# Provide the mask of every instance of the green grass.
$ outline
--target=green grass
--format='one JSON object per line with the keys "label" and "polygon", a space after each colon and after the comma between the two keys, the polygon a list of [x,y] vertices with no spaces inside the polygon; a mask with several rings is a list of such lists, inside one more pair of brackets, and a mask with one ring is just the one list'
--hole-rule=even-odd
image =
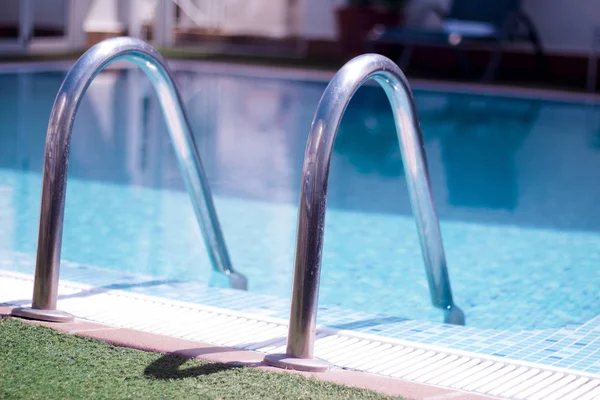
{"label": "green grass", "polygon": [[10,318],[0,318],[0,399],[120,399],[124,398],[149,399],[177,399],[181,398],[222,399],[387,399],[391,398],[375,392],[357,389],[320,381],[293,374],[268,372],[248,367],[239,367],[223,364],[213,364],[169,354],[160,354],[113,346],[100,341],[61,333],[48,328],[29,324]]}

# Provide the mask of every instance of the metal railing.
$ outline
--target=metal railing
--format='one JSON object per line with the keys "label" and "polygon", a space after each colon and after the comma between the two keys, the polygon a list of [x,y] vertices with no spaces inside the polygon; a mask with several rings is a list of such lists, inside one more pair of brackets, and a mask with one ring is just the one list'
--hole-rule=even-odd
{"label": "metal railing", "polygon": [[588,58],[588,69],[587,74],[586,87],[589,92],[595,92],[597,84],[598,66],[598,60],[600,57],[600,27],[593,28],[592,39],[592,43],[589,51]]}
{"label": "metal railing", "polygon": [[340,123],[347,106],[356,91],[368,80],[375,80],[384,90],[392,107],[413,211],[416,221],[433,305],[444,310],[446,323],[464,325],[464,314],[454,303],[452,295],[439,224],[431,191],[423,141],[412,92],[404,75],[397,65],[387,58],[376,54],[367,54],[355,58],[340,69],[328,85],[318,105],[311,127],[305,151],[302,176],[290,318],[286,353],[265,356],[265,362],[271,365],[291,369],[310,371],[323,371],[330,367],[328,362],[314,358],[313,354],[316,328],[316,319],[324,230],[328,176],[333,147]]}
{"label": "metal railing", "polygon": [[73,124],[78,106],[88,87],[97,74],[114,61],[123,60],[132,62],[144,71],[156,90],[187,190],[190,196],[196,217],[201,230],[213,269],[228,276],[232,288],[247,289],[247,279],[233,269],[216,213],[208,183],[178,91],[163,59],[154,48],[138,39],[122,37],[106,40],[94,46],[81,57],[68,73],[57,95],[50,116],[46,140],[36,266],[32,308],[14,308],[12,315],[49,321],[64,322],[73,319],[70,314],[56,310],[65,202],[69,148]]}

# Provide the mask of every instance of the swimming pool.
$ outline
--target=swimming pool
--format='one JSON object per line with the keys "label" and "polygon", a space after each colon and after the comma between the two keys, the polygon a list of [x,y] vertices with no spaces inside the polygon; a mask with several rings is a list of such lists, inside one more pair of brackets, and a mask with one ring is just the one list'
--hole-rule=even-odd
{"label": "swimming pool", "polygon": [[[600,165],[600,107],[581,104],[418,90],[416,94],[456,302],[467,314],[467,326],[511,330],[553,328],[584,322],[598,315],[600,227],[599,191],[595,186]],[[138,70],[102,73],[85,97],[76,120],[72,146],[62,258],[78,263],[148,275],[167,280],[185,280],[223,285],[222,280],[212,274],[154,94]],[[310,120],[326,83],[200,73],[182,70],[176,73],[213,191],[235,267],[249,278],[250,291],[275,296],[287,303],[291,284],[296,213],[303,151]],[[369,87],[360,89],[344,119],[332,162],[320,300],[320,305],[403,318],[441,320],[440,312],[431,307],[389,106],[380,88]],[[35,252],[44,138],[50,107],[64,74],[59,72],[0,74],[2,111],[0,125],[0,251],[30,254]]]}

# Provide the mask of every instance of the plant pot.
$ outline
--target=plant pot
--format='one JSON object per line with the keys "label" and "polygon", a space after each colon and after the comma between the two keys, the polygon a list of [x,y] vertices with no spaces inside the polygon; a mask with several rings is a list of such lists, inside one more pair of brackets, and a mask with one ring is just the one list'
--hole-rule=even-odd
{"label": "plant pot", "polygon": [[387,27],[400,26],[404,21],[404,16],[402,12],[398,11],[392,12],[371,7],[346,7],[342,8],[338,8],[336,12],[338,41],[339,40],[342,57],[349,58],[365,53],[365,40],[369,31],[376,25],[382,25]]}

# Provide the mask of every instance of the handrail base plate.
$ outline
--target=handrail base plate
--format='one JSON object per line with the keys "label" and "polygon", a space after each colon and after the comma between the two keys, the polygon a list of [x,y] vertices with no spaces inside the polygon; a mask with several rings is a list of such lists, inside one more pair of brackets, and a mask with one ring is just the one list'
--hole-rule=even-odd
{"label": "handrail base plate", "polygon": [[324,372],[328,370],[332,367],[332,364],[324,360],[315,358],[305,359],[292,357],[286,354],[269,354],[264,357],[264,362],[268,365],[280,368],[285,369],[309,372]]}
{"label": "handrail base plate", "polygon": [[68,313],[62,311],[56,310],[52,310],[38,309],[27,307],[21,307],[17,308],[14,308],[11,313],[12,316],[17,317],[28,319],[62,323],[72,322],[74,320],[74,316]]}

